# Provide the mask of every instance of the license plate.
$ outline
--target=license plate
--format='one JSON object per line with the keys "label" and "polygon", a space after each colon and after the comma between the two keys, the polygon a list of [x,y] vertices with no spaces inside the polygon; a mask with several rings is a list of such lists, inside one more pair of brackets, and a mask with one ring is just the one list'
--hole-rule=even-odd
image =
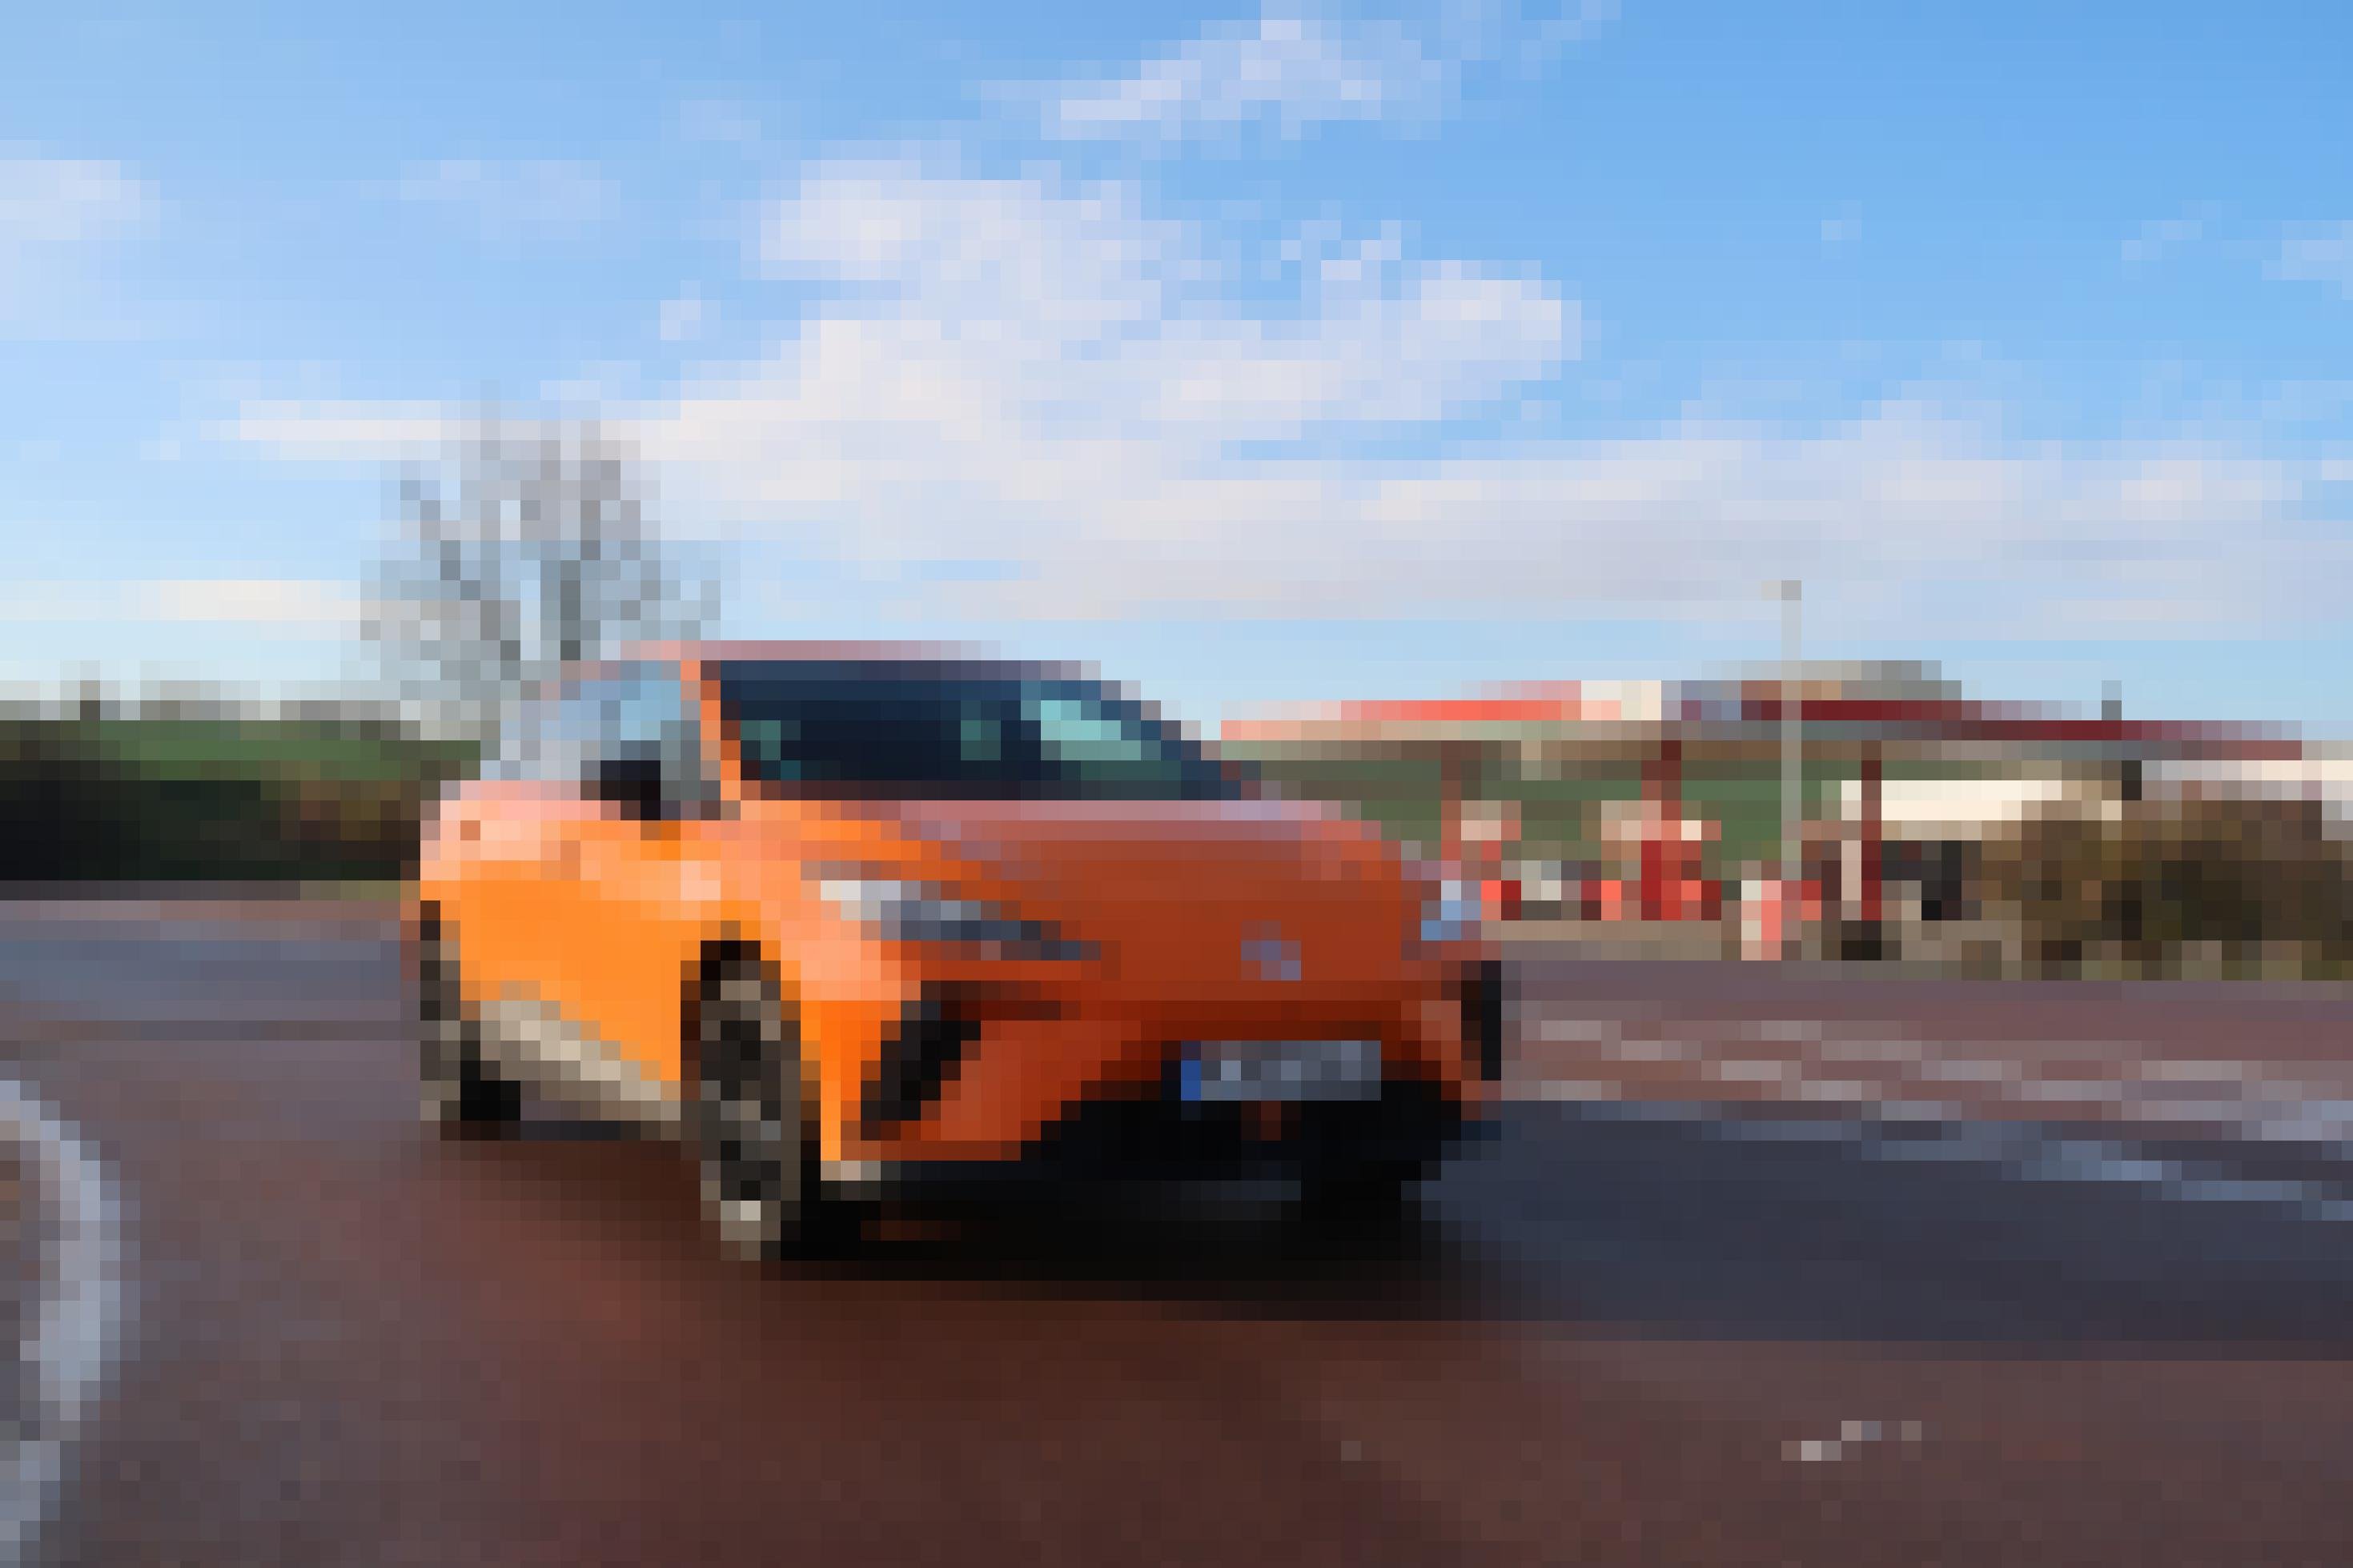
{"label": "license plate", "polygon": [[1363,1099],[1377,1095],[1381,1080],[1380,1042],[1374,1040],[1244,1041],[1198,1041],[1190,1047],[1183,1062],[1183,1099],[1194,1101],[1283,1101]]}

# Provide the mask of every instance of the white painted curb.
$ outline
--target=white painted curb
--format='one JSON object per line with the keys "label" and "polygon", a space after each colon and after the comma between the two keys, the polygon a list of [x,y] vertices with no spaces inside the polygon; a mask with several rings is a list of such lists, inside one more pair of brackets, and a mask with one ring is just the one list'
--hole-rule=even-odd
{"label": "white painted curb", "polygon": [[25,1222],[32,1228],[41,1270],[30,1338],[19,1349],[16,1371],[24,1405],[19,1426],[0,1444],[0,1563],[16,1563],[26,1559],[60,1492],[68,1454],[113,1357],[123,1306],[120,1207],[105,1170],[60,1123],[15,1082],[0,1079],[0,1137],[16,1145],[26,1163]]}

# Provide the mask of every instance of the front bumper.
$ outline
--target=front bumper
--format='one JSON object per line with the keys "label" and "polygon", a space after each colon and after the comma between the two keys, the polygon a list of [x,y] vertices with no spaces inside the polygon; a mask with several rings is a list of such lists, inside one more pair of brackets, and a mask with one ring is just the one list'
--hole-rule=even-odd
{"label": "front bumper", "polygon": [[[1065,977],[1018,978],[1001,970],[917,977],[890,1015],[849,1020],[870,1043],[837,1052],[829,1088],[840,1136],[827,1150],[846,1171],[1007,1163],[1048,1168],[1193,1172],[1299,1165],[1357,1144],[1370,1160],[1410,1160],[1444,1145],[1449,1129],[1478,1117],[1494,1097],[1505,1008],[1498,970],[1469,953],[1406,967],[1381,987],[1315,991],[1294,985],[1109,998]],[[1383,1089],[1370,1100],[1267,1106],[1189,1101],[1180,1081],[1189,1040],[1380,1040]]]}
{"label": "front bumper", "polygon": [[1430,1169],[1461,1146],[1491,1133],[1492,1124],[1425,1079],[1392,1080],[1377,1097],[1264,1107],[1253,1102],[1203,1102],[1183,1099],[1174,1062],[1152,1092],[1109,1094],[1082,1101],[1006,1159],[921,1159],[839,1163],[829,1173],[845,1188],[868,1195],[996,1191],[1026,1184],[1294,1180],[1319,1173],[1381,1168],[1419,1173]]}

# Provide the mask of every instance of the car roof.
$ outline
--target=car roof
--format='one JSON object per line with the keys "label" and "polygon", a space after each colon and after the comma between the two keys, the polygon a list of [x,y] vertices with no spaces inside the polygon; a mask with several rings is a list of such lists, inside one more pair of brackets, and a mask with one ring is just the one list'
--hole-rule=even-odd
{"label": "car roof", "polygon": [[[698,640],[637,644],[625,648],[620,659],[666,661],[691,667],[730,663],[842,664],[908,668],[933,673],[956,672],[1033,679],[1103,681],[1099,670],[1081,663],[1016,660],[977,645],[916,642],[781,640]],[[596,668],[594,663],[575,667],[581,671]]]}
{"label": "car roof", "polygon": [[633,644],[621,656],[632,659],[669,659],[686,662],[871,660],[883,662],[987,659],[996,657],[974,646],[915,642],[789,640],[680,640]]}

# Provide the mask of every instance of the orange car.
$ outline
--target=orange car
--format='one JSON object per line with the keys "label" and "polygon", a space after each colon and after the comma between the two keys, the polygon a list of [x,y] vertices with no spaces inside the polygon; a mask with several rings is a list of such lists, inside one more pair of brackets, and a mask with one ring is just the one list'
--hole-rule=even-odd
{"label": "orange car", "polygon": [[1039,1168],[1150,1174],[1289,1173],[1310,1196],[1393,1197],[1482,1116],[1496,1074],[1502,1013],[1497,968],[1437,883],[1367,828],[1324,809],[1271,798],[1145,704],[1070,669],[865,648],[693,644],[573,671],[533,701],[486,776],[449,791],[427,826],[410,921],[427,1120],[449,1129],[492,1129],[517,1117],[525,1087],[681,1138],[700,1163],[709,1213],[736,1249],[769,1255],[803,1244],[853,1201],[925,1178]]}

